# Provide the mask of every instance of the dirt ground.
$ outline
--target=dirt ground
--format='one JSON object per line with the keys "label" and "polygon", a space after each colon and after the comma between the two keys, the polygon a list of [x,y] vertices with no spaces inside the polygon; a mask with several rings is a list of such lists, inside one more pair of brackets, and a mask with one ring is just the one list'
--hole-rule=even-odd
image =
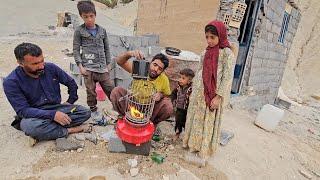
{"label": "dirt ground", "polygon": [[[209,165],[203,169],[183,161],[183,155],[186,151],[181,146],[181,141],[173,143],[168,138],[165,147],[151,150],[166,156],[164,163],[159,165],[153,162],[150,157],[138,156],[139,175],[135,177],[131,177],[127,160],[135,157],[136,155],[109,153],[105,141],[99,141],[97,145],[86,141],[83,152],[59,152],[55,150],[55,145],[53,141],[39,143],[33,147],[28,147],[28,138],[21,132],[17,131],[10,126],[14,113],[5,96],[0,85],[0,165],[0,179],[87,179],[91,177],[100,175],[110,179],[215,179],[219,180],[230,179],[291,179],[306,179],[305,176],[309,176],[313,179],[320,179],[320,101],[312,100],[298,106],[294,106],[285,111],[285,115],[275,132],[267,132],[255,126],[254,122],[257,112],[238,109],[228,109],[225,113],[222,128],[234,133],[235,137],[225,146],[219,148],[217,152],[209,161]],[[61,50],[72,49],[72,31],[67,28],[59,29],[54,32],[46,29],[36,30],[30,29],[26,31],[18,29],[12,25],[16,32],[11,35],[4,35],[0,37],[0,76],[4,77],[16,67],[13,50],[16,45],[22,42],[32,42],[38,44],[43,50],[47,61],[54,62],[69,73],[69,62],[74,60],[66,56]],[[79,87],[79,104],[86,105],[86,96],[84,87]],[[100,102],[99,107],[104,108],[110,108],[109,102]],[[111,127],[98,127],[96,132],[106,132]],[[64,3],[69,4],[73,2],[59,0],[62,8]],[[66,99],[66,92],[64,87],[62,96]],[[55,15],[55,10],[60,8],[48,11]],[[174,148],[167,150],[170,143]],[[111,20],[115,22],[120,19]]]}

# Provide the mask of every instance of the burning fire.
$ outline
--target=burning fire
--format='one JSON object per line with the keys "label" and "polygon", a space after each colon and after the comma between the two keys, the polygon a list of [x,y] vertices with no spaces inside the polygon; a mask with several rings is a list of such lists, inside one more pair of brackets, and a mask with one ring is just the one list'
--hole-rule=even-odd
{"label": "burning fire", "polygon": [[144,118],[144,114],[142,113],[134,107],[130,107],[130,110],[131,116],[137,119],[141,119]]}

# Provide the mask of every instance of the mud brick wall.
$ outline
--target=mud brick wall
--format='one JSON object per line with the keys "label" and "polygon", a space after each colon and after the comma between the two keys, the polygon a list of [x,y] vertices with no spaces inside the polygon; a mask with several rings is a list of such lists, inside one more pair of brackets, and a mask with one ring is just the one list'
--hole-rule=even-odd
{"label": "mud brick wall", "polygon": [[177,84],[179,77],[179,72],[183,69],[188,68],[192,69],[195,73],[198,71],[199,61],[190,61],[177,59],[173,58],[169,58],[170,63],[168,68],[165,71],[168,76],[170,80],[170,86],[171,90],[176,87],[177,87],[178,84]]}
{"label": "mud brick wall", "polygon": [[195,52],[196,53],[200,53],[206,47],[206,43],[204,35],[204,27],[210,20],[216,19],[216,15],[219,10],[219,0],[139,0],[138,3],[137,28],[137,34],[139,35],[147,33],[152,33],[159,34],[160,38],[160,45],[164,47],[168,46]]}

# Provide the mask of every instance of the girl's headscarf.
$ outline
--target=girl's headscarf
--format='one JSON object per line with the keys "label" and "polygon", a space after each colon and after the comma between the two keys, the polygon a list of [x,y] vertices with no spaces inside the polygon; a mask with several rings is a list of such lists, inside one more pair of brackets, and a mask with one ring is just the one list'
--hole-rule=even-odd
{"label": "girl's headscarf", "polygon": [[212,47],[207,46],[206,51],[204,58],[202,75],[203,79],[204,89],[205,101],[207,106],[210,106],[211,100],[216,96],[217,76],[218,63],[219,53],[219,49],[222,49],[228,47],[230,48],[230,44],[227,38],[227,30],[223,22],[214,20],[207,25],[212,25],[216,27],[218,35],[219,41],[219,42],[216,46]]}

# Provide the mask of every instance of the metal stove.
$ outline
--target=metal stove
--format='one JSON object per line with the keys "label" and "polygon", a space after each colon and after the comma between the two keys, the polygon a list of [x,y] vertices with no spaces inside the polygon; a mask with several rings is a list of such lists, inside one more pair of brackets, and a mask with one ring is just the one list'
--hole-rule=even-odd
{"label": "metal stove", "polygon": [[146,149],[148,152],[142,154],[149,154],[150,148],[150,141],[153,135],[155,129],[154,125],[150,120],[153,110],[155,102],[153,99],[153,95],[157,92],[152,82],[148,81],[147,78],[148,76],[149,62],[141,60],[134,60],[133,63],[133,74],[132,72],[133,79],[132,83],[128,91],[127,95],[120,99],[120,101],[126,101],[126,109],[125,116],[117,121],[116,128],[116,132],[119,137],[124,143],[126,145],[126,149],[134,149],[134,154],[139,154],[139,147]]}

